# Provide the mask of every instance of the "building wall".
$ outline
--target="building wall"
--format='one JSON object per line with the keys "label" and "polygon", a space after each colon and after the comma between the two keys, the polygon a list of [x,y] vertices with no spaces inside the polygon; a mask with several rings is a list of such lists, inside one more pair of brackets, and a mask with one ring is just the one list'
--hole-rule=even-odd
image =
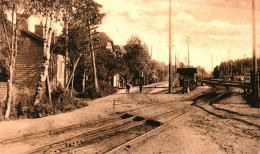
{"label": "building wall", "polygon": [[106,49],[110,49],[108,50],[113,51],[112,44],[111,42],[108,42],[106,48]]}
{"label": "building wall", "polygon": [[121,75],[119,74],[115,74],[117,75],[114,75],[112,79],[113,81],[112,82],[112,86],[114,87],[121,88],[125,85],[122,84],[124,84],[122,79],[121,81]]}
{"label": "building wall", "polygon": [[[26,33],[22,32],[22,39],[27,40],[27,45],[25,45],[23,49],[19,50],[17,56],[16,60],[14,78],[14,82],[17,86],[19,88],[27,87],[31,89],[36,89],[37,84],[40,78],[40,73],[42,68],[43,60],[43,42]],[[65,70],[64,56],[62,55],[52,54],[51,57],[49,65],[49,70],[48,70],[50,82],[52,86],[56,86],[60,83],[63,87],[64,85],[64,68]]]}
{"label": "building wall", "polygon": [[57,85],[61,84],[64,88],[65,85],[64,76],[65,76],[64,72],[65,68],[65,59],[63,55],[57,55],[57,74],[56,78],[57,82]]}
{"label": "building wall", "polygon": [[39,41],[35,40],[25,36],[23,36],[23,39],[27,40],[28,46],[18,51],[16,60],[14,78],[14,83],[19,87],[25,87],[32,88],[36,88],[37,82],[39,80],[40,74],[41,69],[43,61],[42,54],[43,53],[42,48],[43,44]]}

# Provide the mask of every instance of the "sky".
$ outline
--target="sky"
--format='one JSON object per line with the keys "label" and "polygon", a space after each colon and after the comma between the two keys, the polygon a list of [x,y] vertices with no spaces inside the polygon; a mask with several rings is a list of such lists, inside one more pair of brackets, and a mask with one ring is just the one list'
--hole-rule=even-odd
{"label": "sky", "polygon": [[[203,66],[207,71],[211,71],[215,66],[220,64],[222,61],[240,59],[246,57],[252,57],[252,0],[172,0],[172,42],[173,46],[172,51],[172,62],[175,63],[175,53],[179,62],[184,62],[187,66],[188,46],[185,40],[187,36],[191,36],[189,45],[190,53],[190,66]],[[169,61],[169,0],[93,0],[103,6],[101,11],[106,14],[98,30],[104,32],[113,40],[115,45],[125,45],[127,41],[133,35],[138,36],[148,47],[150,52],[153,51],[152,58],[158,61],[165,62],[167,65]],[[260,57],[260,0],[255,0],[256,34],[256,54]],[[34,24],[40,24],[40,17],[31,16],[29,19],[29,30],[34,32]],[[53,25],[60,35],[62,32],[62,27],[60,23]],[[8,19],[11,20],[10,12]]]}
{"label": "sky", "polygon": [[[184,40],[189,35],[191,39],[190,44],[190,65],[195,66],[200,65],[210,72],[212,68],[211,59],[213,59],[213,67],[228,59],[240,59],[246,57],[252,57],[252,0],[172,0],[172,39],[173,47],[172,52],[174,65],[174,55],[176,54],[180,62],[187,64],[188,47]],[[116,45],[125,45],[127,41],[133,35],[140,37],[143,42],[148,45],[149,49],[153,52],[152,58],[159,61],[162,61],[168,64],[169,58],[169,31],[169,0],[94,0],[103,6],[102,10],[106,15],[98,30],[104,32],[110,36]],[[255,0],[256,12],[256,19],[257,53],[260,49],[260,0]]]}

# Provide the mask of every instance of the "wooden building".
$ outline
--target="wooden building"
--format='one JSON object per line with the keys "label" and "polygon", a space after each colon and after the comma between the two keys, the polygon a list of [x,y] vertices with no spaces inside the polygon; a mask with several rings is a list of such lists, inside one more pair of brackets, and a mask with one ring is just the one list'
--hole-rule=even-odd
{"label": "wooden building", "polygon": [[[23,88],[26,87],[32,89],[36,89],[37,83],[40,78],[40,73],[43,63],[43,46],[42,29],[40,25],[35,25],[35,33],[29,31],[25,28],[21,29],[21,33],[20,37],[25,40],[24,48],[18,51],[16,59],[15,67],[14,80],[15,85],[19,88]],[[59,44],[56,40],[56,36],[54,31],[50,52],[51,50],[51,57],[49,67],[49,79],[52,86],[56,86],[60,84],[65,87],[64,75],[65,67],[65,63],[64,61],[65,57],[63,52]]]}
{"label": "wooden building", "polygon": [[196,77],[197,69],[195,68],[177,68],[177,73],[179,73],[179,80],[180,86],[184,86],[183,87],[184,92],[188,92],[193,89],[196,84]]}

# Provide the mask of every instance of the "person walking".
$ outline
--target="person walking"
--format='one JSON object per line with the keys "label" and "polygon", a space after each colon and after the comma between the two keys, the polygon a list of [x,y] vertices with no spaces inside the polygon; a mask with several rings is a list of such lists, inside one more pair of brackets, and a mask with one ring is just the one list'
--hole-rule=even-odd
{"label": "person walking", "polygon": [[130,83],[127,82],[126,85],[126,93],[130,94],[128,93],[130,93],[130,89],[131,87]]}
{"label": "person walking", "polygon": [[141,76],[139,86],[140,93],[142,93],[143,85],[143,78]]}

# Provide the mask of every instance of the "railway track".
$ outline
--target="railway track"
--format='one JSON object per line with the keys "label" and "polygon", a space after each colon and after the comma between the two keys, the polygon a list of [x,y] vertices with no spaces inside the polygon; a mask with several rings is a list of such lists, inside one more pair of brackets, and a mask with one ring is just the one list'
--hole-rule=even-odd
{"label": "railway track", "polygon": [[[50,144],[46,146],[38,148],[29,153],[56,153],[72,151],[76,149],[84,148],[89,145],[104,141],[116,136],[127,134],[131,137],[125,139],[125,142],[121,143],[117,143],[115,144],[100,150],[99,152],[104,153],[114,151],[112,150],[117,149],[125,143],[130,142],[154,130],[163,126],[177,118],[184,115],[189,112],[195,109],[196,106],[211,102],[221,98],[224,95],[229,92],[230,89],[224,90],[223,86],[216,86],[206,94],[199,96],[202,100],[203,95],[211,95],[212,98],[206,100],[200,101],[197,100],[197,103],[194,105],[179,109],[176,109],[149,117],[149,119],[146,119],[135,114],[129,114],[125,113],[120,117],[123,119],[112,123],[84,133],[55,143]],[[133,134],[129,135],[129,132],[133,132]],[[138,113],[136,108],[136,110],[131,110],[134,111]],[[137,109],[142,110],[142,108]],[[130,111],[127,112],[131,113]]]}
{"label": "railway track", "polygon": [[[110,149],[105,151],[100,152],[103,153],[110,153],[108,154],[118,153],[118,151],[123,150],[127,147],[132,147],[129,145],[136,143],[140,142],[139,141],[144,139],[150,136],[155,133],[157,133],[162,129],[165,127],[170,123],[177,118],[182,116],[189,112],[194,110],[198,108],[196,107],[202,106],[207,103],[211,103],[220,99],[226,96],[230,93],[230,89],[228,86],[220,85],[215,85],[211,83],[207,83],[214,87],[211,91],[198,97],[199,98],[194,101],[197,101],[193,104],[192,105],[180,110],[182,110],[181,112],[175,111],[171,111],[167,113],[161,114],[164,116],[172,116],[170,115],[174,112],[177,113],[176,116],[174,116],[168,120],[163,123],[164,124],[142,135],[132,139],[133,140],[128,141]],[[205,95],[207,99],[208,100],[204,100],[203,96]],[[208,95],[212,96],[208,99]],[[199,101],[199,99],[201,99],[204,101]]]}
{"label": "railway track", "polygon": [[[118,121],[122,119],[126,113],[137,114],[141,112],[142,110],[156,107],[160,106],[159,104],[155,105],[156,103],[154,100],[153,103],[146,106],[129,110],[121,112],[117,112],[117,114],[111,117],[84,123],[80,123],[78,124],[72,125],[65,127],[54,129],[43,131],[25,134],[21,136],[7,139],[1,140],[0,139],[0,144],[7,144],[11,143],[16,142],[33,139],[36,138],[48,135],[51,136],[58,135],[70,131],[81,128],[85,128],[94,127],[101,124],[105,125],[106,123],[110,123]],[[131,93],[130,98],[131,96],[133,100],[137,102],[139,100],[134,97]],[[144,95],[151,103],[152,101],[147,95]]]}
{"label": "railway track", "polygon": [[[165,106],[172,102],[165,102],[160,104],[155,102],[147,106],[125,111],[111,117],[91,122],[74,125],[67,127],[34,133],[28,134],[18,137],[4,140],[0,141],[0,144],[4,144],[21,141],[33,139],[40,137],[49,136],[53,136],[61,134],[72,131],[76,129],[81,129],[83,133],[71,136],[66,139],[55,142],[42,147],[37,147],[32,151],[28,153],[55,153],[66,152],[77,149],[83,148],[89,145],[108,140],[110,138],[126,134],[130,137],[125,138],[125,140],[114,144],[98,151],[102,153],[108,152],[121,145],[127,141],[131,141],[137,138],[154,130],[158,127],[165,125],[171,121],[195,109],[197,104],[198,105],[212,101],[213,101],[224,93],[222,87],[222,91],[214,85],[213,89],[207,93],[200,96],[196,98],[203,98],[204,95],[211,95],[211,96],[215,94],[214,98],[209,99],[205,101],[198,102],[194,105],[183,108],[171,110],[166,112],[150,116],[149,118],[145,118],[138,115],[138,114],[147,110],[151,110],[155,109],[159,107]],[[151,101],[148,95],[144,95],[147,99]],[[93,129],[88,129],[91,127],[97,127]],[[133,94],[133,98],[136,102],[135,97]],[[99,127],[102,123],[103,126]],[[195,98],[189,98],[195,100]]]}
{"label": "railway track", "polygon": [[[107,118],[105,118],[89,122],[72,125],[65,127],[54,129],[44,131],[36,132],[25,134],[21,136],[7,139],[0,140],[0,144],[5,144],[27,140],[33,138],[39,137],[47,135],[57,135],[65,132],[70,131],[74,129],[88,127],[95,127],[95,125],[104,124],[114,122],[120,120],[122,116],[123,117],[125,113],[137,112],[138,114],[138,111],[147,108],[154,106],[152,104],[147,106],[129,110],[117,113],[117,114],[111,117]],[[133,94],[130,94],[130,95],[134,101],[138,101]],[[146,95],[144,96],[150,101],[152,100]]]}

